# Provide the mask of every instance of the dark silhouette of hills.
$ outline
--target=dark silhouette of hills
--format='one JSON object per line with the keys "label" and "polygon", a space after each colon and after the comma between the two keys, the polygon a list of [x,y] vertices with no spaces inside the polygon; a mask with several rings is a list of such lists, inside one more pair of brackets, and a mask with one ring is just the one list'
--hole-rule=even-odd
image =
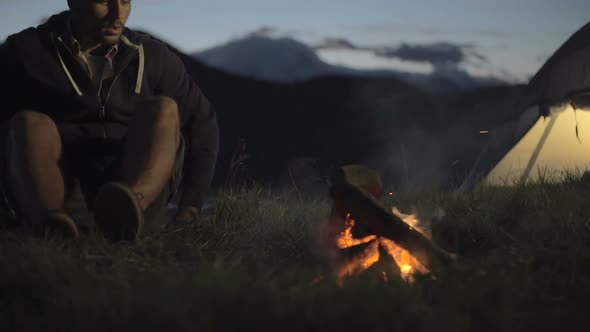
{"label": "dark silhouette of hills", "polygon": [[520,88],[507,86],[491,87],[443,96],[430,94],[393,77],[368,77],[332,75],[297,83],[282,84],[242,77],[209,67],[191,57],[175,50],[185,63],[188,70],[217,108],[222,132],[222,152],[220,158],[218,181],[227,175],[231,154],[241,138],[247,143],[247,152],[251,157],[247,162],[248,173],[257,180],[276,181],[286,169],[301,159],[312,160],[319,174],[327,174],[331,167],[351,163],[363,163],[382,171],[389,182],[394,184],[445,185],[456,170],[450,165],[459,158],[463,166],[473,161],[486,139],[478,133],[480,128],[492,128],[511,116],[511,106]]}
{"label": "dark silhouette of hills", "polygon": [[226,177],[231,156],[241,139],[248,145],[246,151],[250,156],[247,165],[249,174],[257,180],[276,180],[291,161],[300,158],[310,158],[318,161],[318,167],[325,170],[335,165],[361,162],[368,159],[395,136],[397,127],[415,125],[417,119],[433,119],[429,112],[434,108],[426,94],[398,80],[390,78],[370,78],[335,76],[323,77],[300,83],[280,84],[245,78],[210,68],[188,56],[176,51],[185,63],[189,72],[218,110],[219,121],[222,134],[222,148],[219,167],[219,180]]}

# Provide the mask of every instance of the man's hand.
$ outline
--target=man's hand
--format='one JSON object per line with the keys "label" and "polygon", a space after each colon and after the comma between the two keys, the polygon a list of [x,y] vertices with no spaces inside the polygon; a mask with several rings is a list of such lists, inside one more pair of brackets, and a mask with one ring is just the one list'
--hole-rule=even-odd
{"label": "man's hand", "polygon": [[197,220],[200,212],[198,207],[191,206],[180,207],[179,212],[176,216],[174,224],[187,224],[193,222]]}

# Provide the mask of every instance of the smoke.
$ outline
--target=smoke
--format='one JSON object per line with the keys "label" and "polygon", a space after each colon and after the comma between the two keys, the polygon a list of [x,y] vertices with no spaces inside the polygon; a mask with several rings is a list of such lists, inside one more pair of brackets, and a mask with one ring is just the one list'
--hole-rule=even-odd
{"label": "smoke", "polygon": [[448,177],[448,170],[443,165],[448,156],[447,145],[441,139],[440,134],[430,132],[419,126],[402,129],[399,134],[386,145],[367,156],[366,164],[376,169],[383,175],[385,182],[397,187],[435,189],[443,186]]}

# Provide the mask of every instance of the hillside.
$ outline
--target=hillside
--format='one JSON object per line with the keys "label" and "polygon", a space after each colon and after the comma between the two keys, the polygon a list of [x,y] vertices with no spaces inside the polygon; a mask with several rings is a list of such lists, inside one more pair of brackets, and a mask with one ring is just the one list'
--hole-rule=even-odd
{"label": "hillside", "polygon": [[218,180],[225,178],[230,157],[241,137],[247,143],[248,161],[248,172],[256,179],[276,180],[293,163],[300,159],[311,160],[322,175],[333,165],[348,163],[364,163],[382,171],[391,183],[447,185],[450,179],[466,171],[453,169],[450,164],[457,159],[462,160],[462,168],[468,168],[486,139],[478,134],[481,128],[493,128],[512,116],[511,106],[519,94],[520,87],[498,86],[440,96],[432,95],[394,78],[333,75],[297,83],[283,84],[246,78],[211,68],[189,56],[177,51],[194,78],[217,107],[222,128],[223,146]]}

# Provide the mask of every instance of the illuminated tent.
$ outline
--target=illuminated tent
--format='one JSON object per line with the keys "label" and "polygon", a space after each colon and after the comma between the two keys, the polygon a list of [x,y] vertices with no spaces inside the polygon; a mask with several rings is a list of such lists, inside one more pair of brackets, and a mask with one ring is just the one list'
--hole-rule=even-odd
{"label": "illuminated tent", "polygon": [[515,107],[515,111],[520,112],[519,118],[490,131],[488,142],[461,188],[468,189],[482,180],[495,185],[510,185],[526,181],[551,180],[559,180],[570,174],[580,174],[590,169],[590,22],[577,32],[550,58],[530,81],[523,95]]}

